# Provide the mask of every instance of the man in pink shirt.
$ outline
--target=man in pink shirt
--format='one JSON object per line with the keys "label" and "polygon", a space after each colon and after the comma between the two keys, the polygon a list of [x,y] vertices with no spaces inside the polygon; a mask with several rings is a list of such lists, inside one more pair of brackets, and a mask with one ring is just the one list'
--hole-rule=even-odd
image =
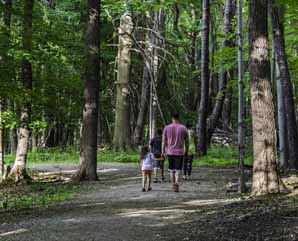
{"label": "man in pink shirt", "polygon": [[173,186],[173,191],[179,192],[179,184],[180,176],[182,168],[184,155],[187,155],[189,146],[189,137],[188,132],[186,127],[180,123],[180,119],[179,114],[172,114],[172,124],[166,126],[163,132],[162,151],[163,155],[168,157],[169,165],[169,169],[171,177],[171,181]]}

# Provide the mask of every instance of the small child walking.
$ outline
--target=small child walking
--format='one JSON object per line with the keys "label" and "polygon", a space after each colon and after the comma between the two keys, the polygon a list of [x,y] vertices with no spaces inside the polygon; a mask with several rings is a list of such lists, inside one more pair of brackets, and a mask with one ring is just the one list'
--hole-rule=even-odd
{"label": "small child walking", "polygon": [[142,192],[149,191],[151,191],[152,190],[151,185],[152,173],[153,167],[154,155],[150,152],[149,147],[149,146],[143,146],[141,150],[141,157],[140,155],[141,162],[141,166],[143,178],[142,183]]}
{"label": "small child walking", "polygon": [[163,133],[162,129],[157,129],[155,137],[150,141],[150,144],[152,152],[154,156],[154,182],[157,183],[158,181],[159,171],[160,169],[161,180],[163,181],[165,180],[164,175],[164,158],[162,155],[162,133]]}

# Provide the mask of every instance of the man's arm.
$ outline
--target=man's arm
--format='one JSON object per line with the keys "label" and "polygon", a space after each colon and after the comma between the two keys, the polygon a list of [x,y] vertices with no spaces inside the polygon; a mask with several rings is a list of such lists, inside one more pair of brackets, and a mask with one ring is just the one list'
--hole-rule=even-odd
{"label": "man's arm", "polygon": [[165,156],[166,152],[167,144],[167,140],[165,131],[163,132],[162,141],[162,156]]}

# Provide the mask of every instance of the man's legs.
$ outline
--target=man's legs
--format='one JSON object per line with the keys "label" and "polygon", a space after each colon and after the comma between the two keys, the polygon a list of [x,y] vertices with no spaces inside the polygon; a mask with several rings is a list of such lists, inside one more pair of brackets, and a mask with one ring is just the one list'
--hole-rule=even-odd
{"label": "man's legs", "polygon": [[183,179],[186,179],[187,171],[187,162],[188,160],[186,156],[184,156],[183,161]]}
{"label": "man's legs", "polygon": [[170,175],[171,181],[172,186],[174,186],[176,182],[175,177],[175,171],[170,171]]}
{"label": "man's legs", "polygon": [[175,159],[176,168],[175,179],[175,187],[176,187],[175,191],[178,192],[179,192],[180,177],[182,169],[183,163],[183,156],[176,156]]}
{"label": "man's legs", "polygon": [[168,158],[169,164],[169,169],[171,182],[173,190],[175,190],[175,182],[176,184],[175,175],[176,171],[175,164],[175,156],[170,156],[169,154]]}
{"label": "man's legs", "polygon": [[180,170],[176,170],[175,177],[175,184],[178,185],[179,185],[180,181],[180,177],[181,171]]}

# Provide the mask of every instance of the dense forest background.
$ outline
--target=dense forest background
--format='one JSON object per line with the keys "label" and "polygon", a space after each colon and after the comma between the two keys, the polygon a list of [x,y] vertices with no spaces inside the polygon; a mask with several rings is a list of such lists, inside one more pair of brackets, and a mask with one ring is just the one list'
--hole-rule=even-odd
{"label": "dense forest background", "polygon": [[[17,1],[7,0],[0,2],[0,74],[1,118],[3,153],[12,154],[17,153],[16,161],[21,160],[26,164],[27,148],[17,151],[22,145],[33,151],[54,148],[65,150],[70,148],[81,149],[80,132],[84,117],[82,111],[86,106],[86,78],[98,80],[99,88],[98,110],[97,133],[99,150],[136,151],[139,146],[148,142],[158,127],[162,127],[171,121],[171,113],[179,111],[183,123],[197,132],[195,140],[197,156],[205,156],[210,143],[216,142],[217,137],[227,139],[227,143],[220,140],[221,145],[237,146],[237,136],[239,125],[245,128],[245,136],[239,137],[246,141],[239,146],[241,156],[251,157],[253,137],[252,116],[257,112],[252,111],[251,98],[251,77],[249,69],[249,44],[253,44],[249,37],[258,21],[263,21],[268,35],[269,51],[271,70],[270,80],[277,128],[272,129],[278,137],[277,147],[282,168],[297,167],[298,161],[298,138],[296,114],[297,106],[298,46],[297,27],[297,2],[288,0],[269,1],[269,14],[267,19],[267,7],[254,22],[249,11],[249,3],[245,0],[241,9],[243,13],[243,28],[239,28],[239,5],[242,1],[227,0],[197,1],[188,0],[174,1],[170,0],[164,1],[114,1],[106,0],[94,3],[100,9],[98,31],[92,31],[90,8],[91,1],[61,1],[57,0],[29,1]],[[244,56],[242,70],[244,96],[239,96],[239,52]],[[95,58],[92,66],[92,44],[100,42],[99,58]],[[261,1],[262,7],[267,6],[268,1]],[[239,47],[239,35],[244,45]],[[95,72],[99,70],[99,78],[93,76]],[[98,69],[93,68],[99,60]],[[88,139],[87,131],[83,136]],[[240,107],[243,111],[239,117]],[[95,84],[89,88],[97,88]]]}

